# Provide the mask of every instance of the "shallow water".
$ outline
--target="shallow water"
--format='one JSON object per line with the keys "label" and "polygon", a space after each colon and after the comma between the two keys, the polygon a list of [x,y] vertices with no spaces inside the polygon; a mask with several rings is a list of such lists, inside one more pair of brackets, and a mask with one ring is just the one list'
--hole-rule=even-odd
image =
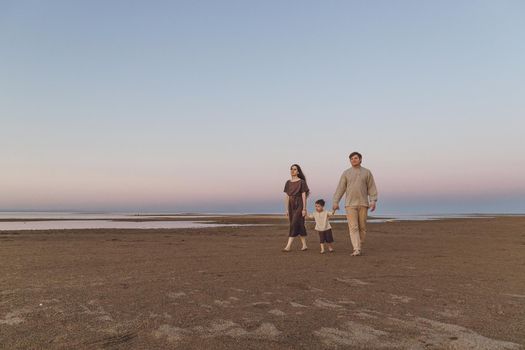
{"label": "shallow water", "polygon": [[92,212],[94,213],[80,212],[0,212],[0,219],[35,219],[72,220],[79,220],[83,219],[88,220],[98,219],[102,220],[119,219],[140,219],[156,217],[173,218],[204,218],[222,216],[220,215],[197,215],[175,214],[138,213],[100,213]]}
{"label": "shallow water", "polygon": [[381,222],[398,221],[428,221],[432,220],[453,219],[470,219],[485,218],[489,218],[493,217],[492,215],[478,214],[480,215],[466,214],[428,214],[430,215],[423,214],[419,215],[405,214],[398,214],[396,215],[383,215],[375,216],[374,220],[375,219],[380,220],[386,220]]}
{"label": "shallow water", "polygon": [[[453,214],[451,215],[387,215],[373,216],[373,218],[368,218],[367,222],[372,223],[380,223],[402,221],[430,221],[448,219],[471,219],[490,218],[494,216],[482,215]],[[348,221],[344,219],[336,219],[329,222],[336,223],[345,223]]]}
{"label": "shallow water", "polygon": [[[35,220],[39,221],[11,221],[0,222],[0,231],[15,230],[49,230],[72,229],[175,229],[206,228],[236,226],[252,226],[254,225],[226,224],[220,224],[204,221],[208,218],[227,215],[221,214],[213,215],[209,214],[203,215],[169,214],[147,213],[140,214],[134,213],[86,213],[64,212],[0,212],[0,220],[19,219]],[[424,221],[457,218],[489,218],[493,216],[483,215],[453,214],[451,215],[377,215],[368,219],[368,223],[380,223],[400,221]],[[159,220],[159,217],[168,219],[196,219],[189,221],[167,221]],[[136,219],[147,220],[138,222],[112,221],[118,219]],[[346,223],[346,219],[333,219],[331,223]],[[146,221],[154,218],[160,221]]]}

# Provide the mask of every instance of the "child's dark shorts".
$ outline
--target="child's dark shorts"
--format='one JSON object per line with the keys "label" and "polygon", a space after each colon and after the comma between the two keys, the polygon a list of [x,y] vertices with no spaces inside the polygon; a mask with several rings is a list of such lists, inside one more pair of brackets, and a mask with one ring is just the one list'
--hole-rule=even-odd
{"label": "child's dark shorts", "polygon": [[334,242],[333,237],[332,231],[333,230],[329,229],[325,231],[317,231],[319,235],[320,243],[330,243]]}

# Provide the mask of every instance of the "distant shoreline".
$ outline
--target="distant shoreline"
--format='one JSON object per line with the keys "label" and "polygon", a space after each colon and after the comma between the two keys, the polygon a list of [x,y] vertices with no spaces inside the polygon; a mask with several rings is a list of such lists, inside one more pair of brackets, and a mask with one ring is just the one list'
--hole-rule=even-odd
{"label": "distant shoreline", "polygon": [[[32,231],[67,230],[81,230],[136,229],[140,230],[147,229],[188,229],[197,228],[202,229],[235,226],[276,225],[287,224],[287,218],[283,215],[268,214],[206,215],[183,215],[179,214],[167,215],[144,215],[84,214],[61,213],[54,217],[48,216],[28,215],[21,217],[0,217],[0,232]],[[520,217],[525,216],[513,214],[499,215],[477,214],[479,215],[428,215],[370,216],[367,221],[372,224],[383,223],[419,221],[420,222],[443,220],[488,219],[511,217]],[[347,223],[345,216],[341,214],[335,216],[331,221],[334,225]]]}

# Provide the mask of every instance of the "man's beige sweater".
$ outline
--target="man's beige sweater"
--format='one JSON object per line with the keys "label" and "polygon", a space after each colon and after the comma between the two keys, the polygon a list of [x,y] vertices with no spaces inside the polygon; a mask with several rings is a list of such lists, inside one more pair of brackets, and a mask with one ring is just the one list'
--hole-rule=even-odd
{"label": "man's beige sweater", "polygon": [[350,168],[344,171],[341,177],[333,198],[333,204],[338,204],[344,194],[346,193],[345,202],[345,207],[350,207],[369,206],[369,201],[377,201],[378,195],[376,187],[372,173],[366,168],[360,166]]}

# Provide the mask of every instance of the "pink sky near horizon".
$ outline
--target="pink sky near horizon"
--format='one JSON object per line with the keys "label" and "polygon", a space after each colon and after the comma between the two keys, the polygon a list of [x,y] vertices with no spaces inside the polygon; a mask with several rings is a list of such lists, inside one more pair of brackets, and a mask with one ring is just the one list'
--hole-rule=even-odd
{"label": "pink sky near horizon", "polygon": [[[282,198],[282,187],[289,176],[287,163],[281,157],[277,164],[255,163],[250,166],[236,164],[233,159],[214,164],[212,174],[208,173],[207,166],[194,165],[179,170],[175,164],[156,165],[118,164],[113,168],[99,169],[94,164],[75,167],[47,168],[26,166],[2,175],[2,195],[0,199],[0,208],[44,208],[48,206],[61,208],[89,206],[134,207],[162,206],[173,207],[195,206],[201,203],[213,204],[220,208],[221,203],[226,204],[249,202],[279,202]],[[407,164],[388,159],[383,162],[376,160],[363,163],[373,171],[380,193],[380,198],[415,200],[422,198],[450,199],[475,198],[480,196],[496,198],[509,195],[525,195],[523,170],[519,164],[493,167],[471,161],[460,168],[449,158],[449,166],[435,166],[436,162]],[[312,191],[312,198],[323,197],[330,201],[342,171],[348,166],[343,153],[339,152],[339,164],[328,165],[329,159],[316,160],[307,157],[302,164]]]}

